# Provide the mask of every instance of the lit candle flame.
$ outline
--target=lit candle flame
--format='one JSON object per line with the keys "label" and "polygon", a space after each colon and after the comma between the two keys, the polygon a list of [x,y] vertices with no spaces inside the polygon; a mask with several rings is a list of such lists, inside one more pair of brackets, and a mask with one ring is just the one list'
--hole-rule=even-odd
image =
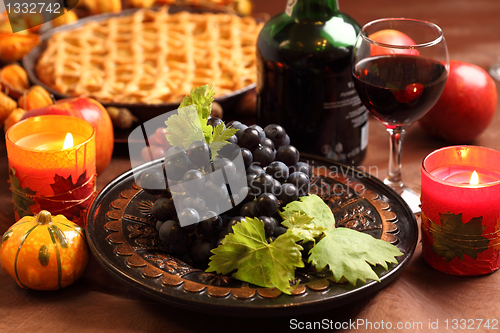
{"label": "lit candle flame", "polygon": [[73,137],[71,133],[67,133],[67,134],[64,141],[63,148],[61,149],[65,149],[73,147]]}
{"label": "lit candle flame", "polygon": [[471,176],[470,181],[470,185],[477,185],[479,184],[479,180],[477,172],[474,170]]}

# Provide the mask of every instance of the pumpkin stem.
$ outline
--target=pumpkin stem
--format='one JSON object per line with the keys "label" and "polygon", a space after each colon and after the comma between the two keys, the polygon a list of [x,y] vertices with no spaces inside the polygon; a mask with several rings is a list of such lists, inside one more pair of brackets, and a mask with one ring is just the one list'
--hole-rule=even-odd
{"label": "pumpkin stem", "polygon": [[52,218],[51,213],[45,210],[42,210],[36,215],[35,220],[38,224],[43,225],[49,224],[52,222]]}

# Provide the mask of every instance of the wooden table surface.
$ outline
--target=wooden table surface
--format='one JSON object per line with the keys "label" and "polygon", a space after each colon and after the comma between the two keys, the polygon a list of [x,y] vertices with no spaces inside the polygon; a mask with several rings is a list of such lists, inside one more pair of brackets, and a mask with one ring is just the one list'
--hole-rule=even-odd
{"label": "wooden table surface", "polygon": [[[438,324],[437,332],[476,332],[496,331],[500,329],[500,272],[478,277],[459,277],[446,275],[431,268],[423,261],[420,243],[411,262],[398,278],[382,290],[342,308],[300,316],[256,319],[246,318],[216,317],[175,308],[152,300],[115,280],[92,258],[85,275],[73,285],[59,291],[45,292],[20,289],[12,279],[0,269],[0,332],[249,332],[282,332],[294,329],[294,323],[320,321],[332,324],[355,322],[372,323],[372,329],[368,326],[351,327],[341,331],[380,332],[386,331],[405,332],[430,332],[429,323]],[[448,43],[450,58],[472,63],[486,69],[500,57],[500,0],[424,0],[414,1],[382,0],[340,0],[341,10],[351,15],[361,24],[381,17],[410,17],[432,21],[442,27]],[[449,144],[428,137],[417,124],[409,129],[405,140],[403,158],[403,177],[413,190],[419,191],[421,161],[429,152]],[[378,121],[371,119],[368,152],[363,165],[381,178],[385,177],[388,157],[389,140],[384,128]],[[0,234],[6,231],[14,220],[7,179],[8,173],[5,145],[3,140],[0,144]],[[117,176],[131,168],[124,149],[116,149],[112,162],[104,173],[98,176],[99,190]],[[473,144],[500,150],[500,115],[498,111],[492,124]],[[274,1],[255,0],[254,13],[276,14],[286,6],[286,0]],[[477,328],[479,320],[489,320],[491,327],[496,321],[496,329]],[[461,319],[467,320],[467,328],[460,329]],[[394,330],[382,329],[390,322]],[[458,329],[452,329],[454,320],[458,320]],[[402,323],[402,329],[396,329],[397,323]],[[333,331],[329,326],[323,331]]]}

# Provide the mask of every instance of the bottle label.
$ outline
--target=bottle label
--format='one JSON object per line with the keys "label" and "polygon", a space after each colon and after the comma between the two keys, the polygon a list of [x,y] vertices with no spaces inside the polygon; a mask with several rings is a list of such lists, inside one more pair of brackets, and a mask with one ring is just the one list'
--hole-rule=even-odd
{"label": "bottle label", "polygon": [[297,2],[297,0],[288,0],[287,3],[286,7],[285,12],[288,16],[291,16],[293,11],[293,9]]}
{"label": "bottle label", "polygon": [[336,122],[340,121],[348,128],[359,133],[358,139],[351,141],[351,145],[346,145],[346,142],[342,143],[346,139],[341,136],[334,136],[333,142],[325,144],[322,148],[323,155],[328,158],[343,162],[351,159],[359,154],[366,149],[368,142],[368,113],[366,109],[363,105],[355,89],[352,81],[347,83],[344,91],[341,87],[335,87],[337,91],[341,91],[332,102],[324,102],[323,109],[329,113],[342,116],[343,120],[337,118]]}
{"label": "bottle label", "polygon": [[367,122],[362,126],[361,131],[361,150],[365,150],[367,148],[368,142],[368,131],[369,127],[368,126],[368,122]]}
{"label": "bottle label", "polygon": [[306,61],[299,66],[278,66],[262,57],[257,89],[257,121],[262,125],[272,123],[278,123],[284,127],[298,149],[305,152],[315,154],[350,165],[359,165],[364,157],[368,141],[368,113],[357,95],[352,78],[349,54],[329,66],[337,70],[322,70],[324,63],[319,61],[317,66],[313,67]]}

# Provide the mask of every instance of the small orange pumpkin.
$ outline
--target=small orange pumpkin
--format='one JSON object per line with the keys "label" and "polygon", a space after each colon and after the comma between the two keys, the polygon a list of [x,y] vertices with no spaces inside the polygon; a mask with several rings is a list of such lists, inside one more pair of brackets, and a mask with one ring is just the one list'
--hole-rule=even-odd
{"label": "small orange pumpkin", "polygon": [[50,105],[54,103],[49,93],[42,87],[38,85],[33,85],[27,92],[18,99],[18,106],[23,109],[27,111],[44,107]]}
{"label": "small orange pumpkin", "polygon": [[0,256],[2,268],[15,279],[20,287],[38,290],[57,290],[72,284],[82,276],[89,262],[89,252],[83,231],[78,225],[70,221],[63,215],[52,216],[48,211],[41,210],[36,216],[25,216],[7,230],[3,235]]}

